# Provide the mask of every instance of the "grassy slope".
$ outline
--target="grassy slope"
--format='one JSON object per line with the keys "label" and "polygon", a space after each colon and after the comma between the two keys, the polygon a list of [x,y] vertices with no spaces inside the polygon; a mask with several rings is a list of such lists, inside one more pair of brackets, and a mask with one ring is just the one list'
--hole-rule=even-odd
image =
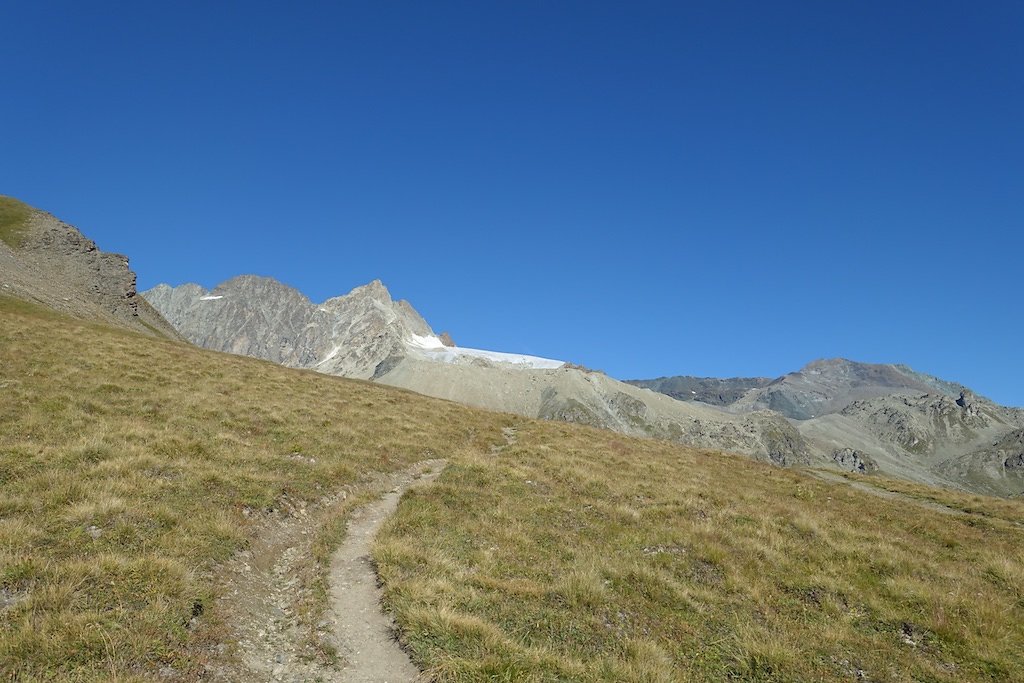
{"label": "grassy slope", "polygon": [[[393,604],[415,657],[441,680],[856,680],[858,669],[872,680],[1012,680],[1024,670],[1019,644],[1024,641],[1021,505],[935,493],[956,508],[986,509],[990,514],[953,518],[748,461],[584,428],[484,413],[382,387],[291,370],[70,320],[0,297],[0,679],[121,680],[150,678],[164,664],[199,672],[197,640],[218,635],[186,627],[195,612],[217,623],[210,568],[248,542],[256,512],[289,500],[314,500],[375,470],[394,469],[425,457],[448,456],[453,464],[435,487],[409,495],[375,551]],[[519,441],[495,456],[487,452],[514,421]],[[329,553],[329,533],[316,548],[321,562]]]}
{"label": "grassy slope", "polygon": [[163,666],[199,670],[191,655],[197,635],[186,627],[195,612],[213,618],[209,568],[248,543],[254,512],[280,505],[283,496],[293,501],[314,501],[373,470],[392,470],[437,454],[458,456],[463,449],[482,449],[499,439],[504,418],[387,388],[281,368],[268,363],[209,352],[61,317],[13,300],[0,297],[0,607],[14,601],[0,616],[0,680],[114,680],[148,676]]}
{"label": "grassy slope", "polygon": [[743,459],[632,440],[611,433],[523,421],[516,444],[497,456],[469,459],[450,467],[437,487],[410,495],[378,540],[376,552],[390,601],[416,659],[442,681],[610,681],[741,680],[770,681],[1024,681],[1024,505],[936,491],[935,496],[953,507],[986,511],[962,517],[943,515],[908,502],[888,501]]}
{"label": "grassy slope", "polygon": [[0,195],[0,239],[13,248],[21,246],[24,225],[30,215],[31,207],[11,197]]}

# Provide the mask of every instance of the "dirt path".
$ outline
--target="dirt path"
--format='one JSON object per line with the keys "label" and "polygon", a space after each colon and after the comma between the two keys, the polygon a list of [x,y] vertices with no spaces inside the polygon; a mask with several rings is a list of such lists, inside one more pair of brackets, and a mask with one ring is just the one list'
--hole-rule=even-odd
{"label": "dirt path", "polygon": [[428,461],[421,473],[408,473],[397,482],[394,488],[380,499],[359,509],[352,514],[344,542],[332,558],[330,574],[331,606],[339,652],[344,661],[340,680],[353,683],[401,683],[419,680],[419,672],[395,640],[393,620],[380,609],[381,592],[370,554],[373,538],[380,526],[396,509],[402,493],[409,488],[431,481],[439,475],[444,465],[443,461]]}
{"label": "dirt path", "polygon": [[921,499],[901,493],[879,488],[863,482],[848,479],[839,474],[823,470],[809,470],[805,471],[822,480],[832,483],[840,483],[881,498],[906,502],[914,505],[945,514],[958,516],[967,515],[963,511],[935,502]]}
{"label": "dirt path", "polygon": [[[218,682],[270,681],[277,683],[302,683],[324,681],[405,683],[417,680],[418,672],[394,640],[391,621],[381,612],[376,574],[368,555],[372,537],[383,521],[396,509],[401,494],[412,486],[435,479],[444,467],[444,460],[429,460],[395,473],[375,475],[308,506],[285,499],[261,522],[251,548],[235,556],[222,567],[217,612],[226,616],[228,631],[206,655],[205,678]],[[346,537],[332,559],[329,572],[330,606],[316,627],[316,638],[337,648],[341,666],[311,650],[309,623],[303,623],[301,612],[310,595],[316,564],[310,561],[312,543],[330,512],[355,497],[369,493],[378,493],[371,502],[352,511]],[[175,679],[175,672],[169,668],[159,673],[165,679]]]}

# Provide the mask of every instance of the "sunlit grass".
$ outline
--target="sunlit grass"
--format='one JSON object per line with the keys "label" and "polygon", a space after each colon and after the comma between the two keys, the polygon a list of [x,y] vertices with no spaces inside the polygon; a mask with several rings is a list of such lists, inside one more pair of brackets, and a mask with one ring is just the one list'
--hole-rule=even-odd
{"label": "sunlit grass", "polygon": [[[210,570],[249,542],[252,521],[282,499],[314,501],[377,470],[393,470],[418,460],[485,446],[498,438],[501,417],[383,387],[281,368],[268,363],[210,352],[70,319],[13,300],[0,298],[0,665],[1,679],[115,680],[146,676],[168,665],[183,673],[199,667],[192,654],[198,647],[189,623],[198,611],[213,620]],[[338,528],[313,560],[322,560],[340,534]],[[314,613],[322,603],[305,606]]]}
{"label": "sunlit grass", "polygon": [[30,215],[31,209],[25,204],[11,197],[0,195],[0,240],[15,248],[20,247],[23,239],[25,224]]}
{"label": "sunlit grass", "polygon": [[[666,681],[685,680],[820,681],[851,680],[1009,681],[1024,675],[1024,532],[1010,521],[973,516],[953,517],[908,503],[884,501],[848,487],[832,485],[746,459],[626,438],[601,431],[522,420],[516,444],[495,457],[482,456],[452,465],[435,487],[410,495],[380,537],[375,551],[387,592],[415,658],[440,681],[505,680],[548,681]],[[1024,505],[998,502],[998,508],[1021,517]],[[976,498],[943,494],[955,503]]]}
{"label": "sunlit grass", "polygon": [[[450,467],[434,485],[408,493],[374,550],[388,598],[413,657],[439,681],[834,681],[1010,681],[1024,673],[1023,504],[902,485],[904,493],[966,511],[954,516],[735,457],[557,423],[545,423],[478,411],[377,385],[331,378],[69,319],[23,303],[0,298],[0,670],[3,680],[158,681],[165,666],[187,679],[202,674],[204,646],[229,637],[217,598],[217,564],[248,545],[263,512],[296,501],[312,502],[377,472],[445,456]],[[320,620],[326,597],[325,566],[344,529],[345,513],[366,497],[354,496],[325,516],[306,562],[312,589],[299,611],[310,625]],[[517,426],[516,441],[492,455],[510,425]]]}

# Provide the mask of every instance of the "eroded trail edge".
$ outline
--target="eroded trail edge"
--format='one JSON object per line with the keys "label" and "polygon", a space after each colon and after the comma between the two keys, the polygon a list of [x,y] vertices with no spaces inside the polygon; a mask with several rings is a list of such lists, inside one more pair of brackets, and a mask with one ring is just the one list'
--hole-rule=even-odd
{"label": "eroded trail edge", "polygon": [[393,488],[381,498],[354,511],[350,517],[345,540],[332,557],[329,577],[331,608],[336,640],[343,663],[340,680],[354,683],[397,683],[417,681],[421,674],[395,640],[393,620],[382,609],[378,579],[370,554],[373,538],[384,521],[395,512],[402,494],[409,488],[427,483],[438,477],[446,464],[441,459],[424,462],[396,476]]}

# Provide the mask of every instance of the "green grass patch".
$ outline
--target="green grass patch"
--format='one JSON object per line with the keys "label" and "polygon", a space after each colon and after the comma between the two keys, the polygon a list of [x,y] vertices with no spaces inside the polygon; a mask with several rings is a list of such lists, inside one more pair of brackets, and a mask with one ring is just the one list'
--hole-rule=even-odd
{"label": "green grass patch", "polygon": [[13,198],[0,195],[0,239],[11,247],[16,249],[22,245],[25,234],[26,224],[31,214],[31,207]]}

